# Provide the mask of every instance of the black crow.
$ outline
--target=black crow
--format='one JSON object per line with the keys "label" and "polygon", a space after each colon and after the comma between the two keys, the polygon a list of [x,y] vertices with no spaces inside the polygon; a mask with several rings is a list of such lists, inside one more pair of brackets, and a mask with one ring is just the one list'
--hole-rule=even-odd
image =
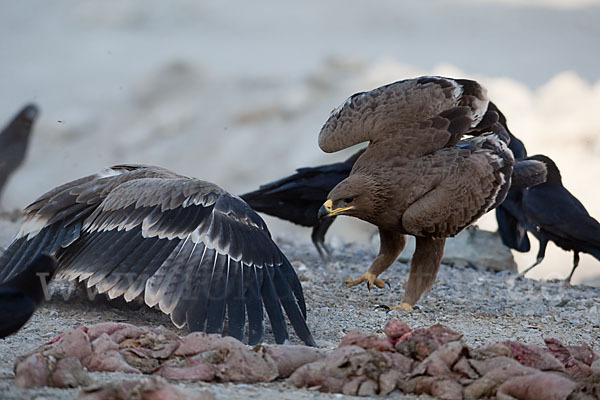
{"label": "black crow", "polygon": [[36,257],[22,272],[4,283],[0,284],[0,338],[3,338],[16,332],[27,322],[44,298],[44,291],[48,282],[52,277],[56,269],[57,264],[54,258],[50,256],[41,254]]}
{"label": "black crow", "polygon": [[33,104],[26,105],[0,133],[0,196],[9,177],[22,163],[26,154],[30,134],[34,122],[39,113],[38,107]]}
{"label": "black crow", "polygon": [[[530,249],[530,244],[525,226],[513,215],[509,212],[508,208],[519,209],[523,195],[523,189],[511,188],[503,203],[498,206],[495,211],[498,228],[499,233],[504,244],[508,247],[516,250],[520,252],[528,252]],[[490,102],[487,108],[497,112],[499,120],[509,135],[510,139],[509,147],[513,153],[515,160],[523,160],[528,156],[523,142],[514,136],[510,131],[507,125],[506,118],[494,103]]]}
{"label": "black crow", "polygon": [[304,226],[312,227],[311,239],[322,259],[331,253],[324,243],[325,235],[335,218],[331,218],[321,221],[317,219],[318,210],[327,198],[327,194],[340,182],[347,178],[356,160],[365,150],[360,150],[344,161],[315,167],[298,168],[295,174],[261,186],[255,191],[239,196],[244,200],[255,210]]}
{"label": "black crow", "polygon": [[600,261],[600,224],[587,211],[580,201],[571,194],[562,184],[560,172],[556,165],[549,157],[542,155],[537,155],[528,158],[544,162],[547,167],[547,182],[524,190],[520,207],[512,207],[508,210],[518,218],[535,237],[539,240],[540,244],[536,262],[518,275],[524,275],[543,260],[548,241],[553,241],[556,245],[565,250],[574,252],[573,267],[566,281],[570,283],[573,274],[578,265],[580,252],[588,253]]}

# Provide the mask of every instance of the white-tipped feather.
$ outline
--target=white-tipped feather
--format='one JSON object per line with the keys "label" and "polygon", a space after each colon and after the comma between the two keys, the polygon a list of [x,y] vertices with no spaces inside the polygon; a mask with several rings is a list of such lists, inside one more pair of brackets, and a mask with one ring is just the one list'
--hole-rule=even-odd
{"label": "white-tipped feather", "polygon": [[27,218],[23,223],[20,229],[15,238],[15,240],[27,236],[26,240],[30,240],[36,235],[45,227],[48,222],[48,218],[36,215]]}
{"label": "white-tipped feather", "polygon": [[483,87],[481,87],[482,92],[484,95],[484,100],[477,98],[475,100],[475,104],[473,104],[475,107],[473,111],[473,121],[471,125],[472,128],[476,127],[481,121],[487,110],[489,102],[487,95],[487,90]]}
{"label": "white-tipped feather", "polygon": [[118,170],[108,167],[110,168],[105,168],[98,172],[97,174],[98,178],[106,178],[108,177],[120,175],[127,171],[123,170]]}

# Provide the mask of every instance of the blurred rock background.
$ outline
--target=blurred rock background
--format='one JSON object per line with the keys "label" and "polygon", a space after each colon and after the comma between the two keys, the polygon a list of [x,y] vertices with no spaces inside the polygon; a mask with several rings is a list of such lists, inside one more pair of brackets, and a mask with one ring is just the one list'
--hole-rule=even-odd
{"label": "blurred rock background", "polygon": [[[267,0],[234,2],[182,0],[175,3],[152,0],[123,0],[118,2],[26,0],[0,3],[0,121],[5,122],[26,102],[35,101],[42,109],[25,164],[9,183],[0,205],[3,210],[21,209],[45,191],[61,183],[121,162],[156,164],[218,184],[237,194],[293,172],[294,168],[343,160],[351,151],[326,155],[317,147],[317,135],[329,112],[351,94],[401,79],[427,74],[474,78],[486,85],[490,96],[507,117],[511,130],[524,141],[530,154],[544,153],[552,157],[561,169],[565,186],[583,202],[593,216],[600,219],[597,181],[600,176],[600,24],[600,1],[596,0],[475,0],[453,1],[341,0],[292,3]],[[573,255],[550,245],[545,261],[527,276],[546,279],[566,277],[571,268]],[[339,218],[328,237],[331,241],[368,241],[374,228],[355,219]],[[600,262],[584,254],[573,282],[600,285]],[[266,217],[274,236],[309,242],[309,230]],[[538,248],[536,242],[529,254],[515,254],[519,270],[533,263]],[[490,213],[479,222],[480,227],[495,230],[495,219]]]}

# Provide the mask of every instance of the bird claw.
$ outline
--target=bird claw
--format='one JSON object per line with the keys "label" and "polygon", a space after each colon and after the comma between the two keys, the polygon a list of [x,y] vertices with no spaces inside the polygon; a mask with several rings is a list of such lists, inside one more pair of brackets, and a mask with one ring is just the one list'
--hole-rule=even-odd
{"label": "bird claw", "polygon": [[414,307],[409,304],[405,302],[402,302],[402,303],[396,306],[391,307],[384,304],[380,304],[375,306],[375,309],[382,309],[387,313],[391,312],[393,310],[409,311],[410,312],[419,311],[419,307]]}
{"label": "bird claw", "polygon": [[525,274],[521,273],[520,273],[515,277],[515,281],[516,280],[520,281],[525,279]]}
{"label": "bird claw", "polygon": [[379,288],[384,288],[386,283],[386,282],[381,279],[377,278],[374,274],[367,272],[357,279],[347,278],[346,283],[346,287],[351,287],[356,286],[366,281],[367,287],[370,291],[374,284]]}
{"label": "bird claw", "polygon": [[389,313],[392,309],[392,308],[384,304],[379,304],[375,306],[374,310],[382,309],[387,313]]}

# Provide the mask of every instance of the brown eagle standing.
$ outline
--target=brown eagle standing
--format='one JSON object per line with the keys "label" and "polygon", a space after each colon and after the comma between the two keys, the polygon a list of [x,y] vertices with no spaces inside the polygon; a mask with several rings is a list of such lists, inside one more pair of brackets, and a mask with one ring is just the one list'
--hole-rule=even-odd
{"label": "brown eagle standing", "polygon": [[[485,89],[475,81],[450,79],[441,77],[420,77],[396,82],[370,91],[353,95],[342,105],[333,111],[320,132],[318,145],[326,152],[335,152],[365,141],[370,141],[366,151],[358,158],[349,176],[332,189],[318,214],[321,218],[343,215],[354,216],[378,226],[380,236],[380,251],[366,273],[356,279],[348,279],[347,286],[354,286],[366,281],[369,288],[373,285],[383,288],[385,283],[377,277],[395,261],[405,246],[407,233],[416,237],[416,248],[412,259],[410,273],[402,303],[392,308],[411,310],[423,293],[433,285],[442,258],[445,238],[456,234],[503,201],[509,188],[514,161],[513,153],[507,148],[508,135],[498,120],[497,113],[488,109],[488,100]],[[474,135],[461,141],[464,134]]]}

